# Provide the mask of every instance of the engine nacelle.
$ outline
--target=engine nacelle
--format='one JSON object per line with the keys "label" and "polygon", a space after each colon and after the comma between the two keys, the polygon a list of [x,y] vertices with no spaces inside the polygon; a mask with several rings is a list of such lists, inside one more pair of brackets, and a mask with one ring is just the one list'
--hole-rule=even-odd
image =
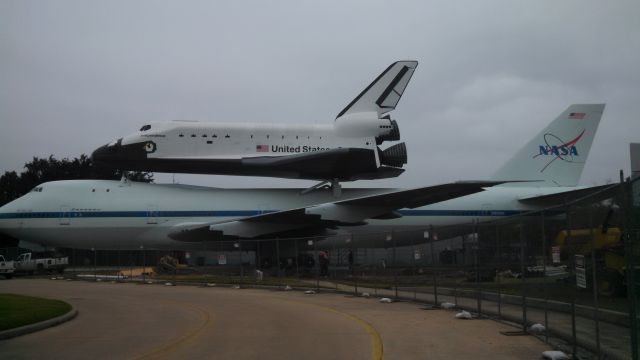
{"label": "engine nacelle", "polygon": [[[358,113],[348,114],[336,119],[334,126],[336,135],[344,137],[375,137],[377,138],[390,136],[394,130],[393,122],[387,118],[378,118],[377,112],[360,112]],[[395,130],[397,133],[397,123],[396,125]]]}

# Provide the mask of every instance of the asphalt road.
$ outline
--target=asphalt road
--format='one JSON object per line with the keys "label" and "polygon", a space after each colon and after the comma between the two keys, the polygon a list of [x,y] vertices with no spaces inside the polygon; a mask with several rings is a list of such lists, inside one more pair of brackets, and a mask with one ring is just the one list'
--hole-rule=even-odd
{"label": "asphalt road", "polygon": [[152,359],[156,358],[267,359],[374,359],[383,357],[389,359],[539,359],[541,352],[549,349],[534,337],[508,337],[498,334],[503,330],[514,330],[509,326],[489,320],[456,320],[453,312],[420,310],[420,305],[409,303],[382,304],[377,299],[351,298],[336,294],[306,295],[300,292],[178,286],[147,285],[36,279],[15,279],[0,282],[0,293],[14,293],[61,299],[74,305],[80,313],[74,320],[39,332],[0,342],[0,357],[4,359],[32,359],[37,358],[58,359]]}

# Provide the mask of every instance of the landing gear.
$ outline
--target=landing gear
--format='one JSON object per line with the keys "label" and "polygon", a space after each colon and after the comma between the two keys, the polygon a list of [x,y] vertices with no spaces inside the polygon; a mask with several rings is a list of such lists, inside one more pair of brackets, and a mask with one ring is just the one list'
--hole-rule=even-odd
{"label": "landing gear", "polygon": [[122,186],[129,185],[128,172],[126,171],[122,171],[122,176],[120,180],[120,186]]}
{"label": "landing gear", "polygon": [[[301,195],[303,195],[311,192],[318,189],[327,187],[331,189],[334,197],[338,198],[341,196],[342,192],[342,187],[338,179],[335,179],[331,180],[326,180],[319,183],[300,192]],[[329,187],[327,185],[330,183]]]}
{"label": "landing gear", "polygon": [[331,186],[332,192],[334,197],[338,198],[341,196],[342,192],[342,188],[338,180],[339,179],[333,179],[331,182]]}

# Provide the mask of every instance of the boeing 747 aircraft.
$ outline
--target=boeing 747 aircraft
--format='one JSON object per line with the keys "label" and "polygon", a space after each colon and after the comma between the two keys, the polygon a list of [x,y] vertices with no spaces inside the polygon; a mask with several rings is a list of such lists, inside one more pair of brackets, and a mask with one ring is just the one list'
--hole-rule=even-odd
{"label": "boeing 747 aircraft", "polygon": [[201,242],[231,239],[282,238],[305,235],[327,235],[333,231],[352,232],[382,232],[411,229],[425,229],[431,226],[461,224],[477,219],[481,221],[504,217],[542,208],[601,189],[577,186],[604,108],[603,103],[570,106],[522,148],[488,181],[452,183],[407,190],[387,189],[345,189],[340,199],[336,199],[331,192],[319,190],[302,196],[299,189],[221,189],[179,185],[164,185],[113,181],[79,180],[49,182],[38,186],[22,197],[0,208],[0,231],[20,240],[50,247],[62,247],[108,249],[202,249]]}
{"label": "boeing 747 aircraft", "polygon": [[92,156],[96,164],[124,170],[135,170],[156,172],[212,174],[274,177],[319,180],[323,184],[330,182],[338,196],[340,192],[339,182],[396,177],[404,171],[401,167],[408,162],[405,143],[398,143],[383,150],[379,147],[383,142],[400,140],[399,124],[387,114],[396,107],[417,66],[417,61],[400,61],[392,64],[339,113],[333,124],[317,125],[289,124],[229,123],[213,123],[189,121],[176,121],[148,124],[141,127],[139,131],[114,141],[95,150]]}

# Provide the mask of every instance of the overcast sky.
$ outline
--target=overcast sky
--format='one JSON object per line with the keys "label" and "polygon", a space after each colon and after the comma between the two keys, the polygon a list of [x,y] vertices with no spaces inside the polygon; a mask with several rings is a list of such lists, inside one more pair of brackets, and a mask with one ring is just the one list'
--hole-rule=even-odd
{"label": "overcast sky", "polygon": [[[409,161],[404,174],[392,180],[355,182],[356,186],[386,186],[411,187],[463,179],[486,179],[521,146],[572,103],[608,103],[581,181],[585,185],[617,180],[619,168],[629,172],[629,142],[640,142],[640,1],[624,1],[372,1],[50,1],[0,0],[0,171],[20,170],[34,156],[76,157],[139,128],[144,123],[177,119],[244,122],[331,123],[339,111],[393,61],[412,58],[421,62],[393,116],[399,121],[402,138],[407,144]],[[224,187],[310,186],[312,182],[280,179],[215,176],[176,175],[177,182]],[[157,182],[171,182],[171,175],[156,175]]]}

